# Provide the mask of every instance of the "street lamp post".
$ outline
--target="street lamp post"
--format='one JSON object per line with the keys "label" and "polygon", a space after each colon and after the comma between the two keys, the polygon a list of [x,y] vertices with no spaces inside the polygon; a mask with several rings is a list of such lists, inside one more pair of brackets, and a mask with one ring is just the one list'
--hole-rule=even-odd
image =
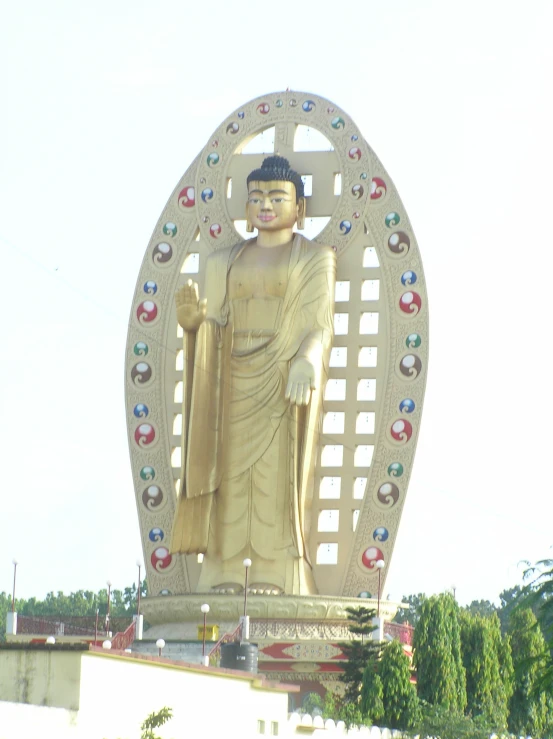
{"label": "street lamp post", "polygon": [[210,610],[210,606],[207,604],[202,604],[200,609],[203,615],[203,626],[202,649],[202,656],[205,664],[205,655],[206,633],[206,627],[207,615]]}
{"label": "street lamp post", "polygon": [[156,642],[156,646],[158,649],[158,656],[161,657],[162,655],[162,651],[165,646],[165,641],[163,638],[159,638]]}
{"label": "street lamp post", "polygon": [[141,563],[137,560],[136,564],[138,568],[138,576],[137,599],[137,617],[141,616],[140,615],[140,609],[141,587]]}
{"label": "street lamp post", "polygon": [[380,609],[381,587],[381,574],[382,570],[385,566],[385,561],[381,559],[376,561],[376,566],[378,570],[378,582],[377,605],[377,615],[380,619]]}
{"label": "street lamp post", "polygon": [[14,569],[13,583],[12,600],[12,613],[15,613],[15,604],[16,582],[16,575],[18,562],[14,559],[13,561]]}
{"label": "street lamp post", "polygon": [[245,575],[244,598],[244,618],[247,614],[247,605],[248,585],[248,581],[249,569],[252,565],[252,561],[249,557],[243,560],[243,564],[245,568]]}
{"label": "street lamp post", "polygon": [[106,633],[108,636],[110,629],[110,615],[111,593],[111,585],[112,585],[111,581],[107,581],[108,591],[107,605],[106,626]]}

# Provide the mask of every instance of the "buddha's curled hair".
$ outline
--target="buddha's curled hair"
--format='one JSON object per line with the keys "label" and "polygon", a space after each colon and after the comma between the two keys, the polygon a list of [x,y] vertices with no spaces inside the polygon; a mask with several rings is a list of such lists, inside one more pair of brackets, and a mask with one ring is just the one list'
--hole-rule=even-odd
{"label": "buddha's curled hair", "polygon": [[304,196],[304,186],[301,177],[295,170],[291,169],[289,162],[286,158],[276,155],[265,158],[260,168],[253,171],[247,176],[247,184],[254,181],[266,182],[276,180],[291,182],[295,185],[297,201]]}

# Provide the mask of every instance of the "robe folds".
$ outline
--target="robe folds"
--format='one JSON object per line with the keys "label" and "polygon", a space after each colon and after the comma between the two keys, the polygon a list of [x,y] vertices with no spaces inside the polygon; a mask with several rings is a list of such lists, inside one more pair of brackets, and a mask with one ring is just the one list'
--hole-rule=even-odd
{"label": "robe folds", "polygon": [[[251,241],[215,252],[207,259],[205,279],[207,317],[194,337],[184,332],[183,466],[178,507],[173,529],[172,552],[205,553],[197,592],[225,585],[240,585],[244,578],[243,558],[251,557],[250,581],[291,594],[310,594],[316,592],[311,570],[308,544],[313,481],[321,419],[322,399],[332,341],[336,260],[334,251],[295,234],[281,297],[255,295],[255,306],[261,313],[267,300],[267,325],[250,327],[243,300],[236,300],[229,285],[231,272]],[[290,366],[297,357],[307,358],[316,370],[315,388],[307,406],[295,407],[285,397]]]}

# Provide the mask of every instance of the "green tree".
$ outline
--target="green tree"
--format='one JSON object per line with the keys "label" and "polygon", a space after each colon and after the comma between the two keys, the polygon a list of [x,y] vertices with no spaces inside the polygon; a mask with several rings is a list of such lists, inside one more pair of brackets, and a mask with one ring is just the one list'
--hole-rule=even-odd
{"label": "green tree", "polygon": [[507,728],[508,704],[512,689],[510,679],[505,679],[507,673],[502,670],[501,660],[507,660],[506,650],[502,648],[502,641],[499,619],[495,613],[490,618],[465,610],[460,612],[461,636],[463,662],[466,672],[467,708],[472,717],[480,716],[497,732],[503,731]]}
{"label": "green tree", "polygon": [[399,641],[393,639],[383,650],[381,659],[377,669],[381,681],[383,698],[383,723],[387,728],[405,730],[411,728],[416,724],[419,716],[418,700],[415,686],[411,681],[411,673],[410,662]]}
{"label": "green tree", "polygon": [[549,657],[544,639],[536,618],[530,609],[516,609],[512,612],[510,621],[512,654],[515,673],[514,678],[514,690],[510,703],[509,729],[516,734],[537,737],[543,737],[553,727],[553,706],[550,692],[540,688],[539,677],[547,668]]}
{"label": "green tree", "polygon": [[447,593],[431,597],[422,603],[420,610],[420,618],[415,628],[414,637],[414,665],[417,672],[417,685],[419,698],[432,705],[439,705],[451,711],[463,712],[466,705],[466,674],[462,661],[459,616],[459,607],[451,594]]}
{"label": "green tree", "polygon": [[473,600],[470,604],[463,609],[473,614],[481,616],[490,616],[494,615],[497,611],[496,607],[493,603],[488,600]]}
{"label": "green tree", "polygon": [[501,623],[502,634],[506,634],[509,629],[509,622],[510,616],[514,608],[521,603],[527,592],[527,588],[522,588],[518,585],[504,590],[499,594],[500,605],[497,612]]}
{"label": "green tree", "polygon": [[172,718],[172,708],[164,707],[156,712],[150,713],[141,726],[142,733],[141,734],[141,739],[161,739],[158,735],[154,733],[153,729],[163,726],[166,722]]}
{"label": "green tree", "polygon": [[364,724],[373,724],[379,721],[384,715],[383,694],[382,681],[378,673],[378,664],[373,656],[367,664],[363,672],[359,707]]}
{"label": "green tree", "polygon": [[427,704],[423,704],[421,716],[414,729],[410,732],[412,736],[431,737],[438,739],[489,739],[491,729],[480,716],[475,719],[457,712],[453,712],[439,705],[431,706]]}
{"label": "green tree", "polygon": [[415,626],[418,621],[421,604],[426,600],[426,596],[421,593],[402,597],[402,602],[408,604],[408,608],[399,608],[396,613],[393,619],[393,622],[402,624],[407,623],[412,626]]}
{"label": "green tree", "polygon": [[346,685],[345,702],[352,702],[356,704],[359,702],[364,670],[368,663],[377,660],[381,646],[380,642],[372,640],[370,636],[374,630],[372,620],[376,614],[374,610],[363,607],[345,609],[350,619],[348,628],[351,634],[359,638],[340,645],[345,658],[344,671],[340,678]]}

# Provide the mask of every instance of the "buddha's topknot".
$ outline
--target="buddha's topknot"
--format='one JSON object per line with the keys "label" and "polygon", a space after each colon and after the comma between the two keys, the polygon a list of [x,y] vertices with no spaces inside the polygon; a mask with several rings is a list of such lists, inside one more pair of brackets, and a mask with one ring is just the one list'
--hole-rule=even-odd
{"label": "buddha's topknot", "polygon": [[273,180],[288,181],[295,185],[297,201],[304,196],[304,186],[301,177],[295,170],[291,169],[289,162],[286,158],[276,155],[265,158],[260,168],[253,171],[247,176],[247,185],[252,181],[268,182]]}

